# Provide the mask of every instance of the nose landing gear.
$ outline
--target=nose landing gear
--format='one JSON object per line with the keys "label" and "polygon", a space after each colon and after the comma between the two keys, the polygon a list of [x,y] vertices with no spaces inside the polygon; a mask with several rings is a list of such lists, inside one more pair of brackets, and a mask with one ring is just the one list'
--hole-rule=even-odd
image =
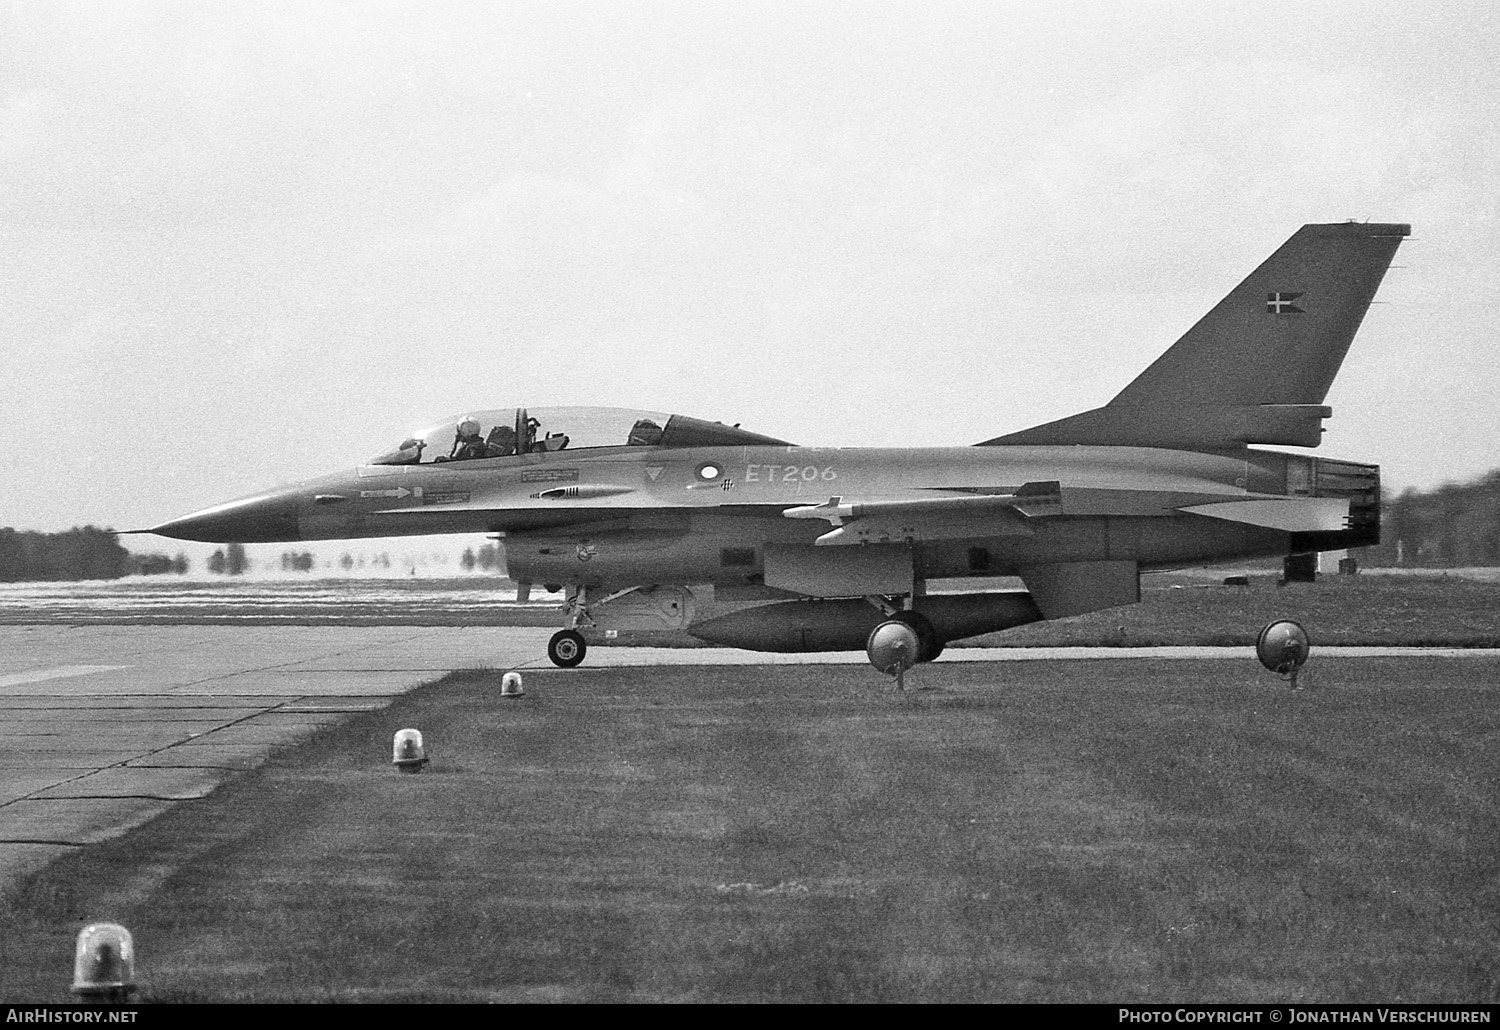
{"label": "nose landing gear", "polygon": [[574,668],[583,661],[587,651],[587,645],[582,635],[574,630],[569,629],[559,631],[552,636],[548,645],[548,658],[557,666],[563,668]]}

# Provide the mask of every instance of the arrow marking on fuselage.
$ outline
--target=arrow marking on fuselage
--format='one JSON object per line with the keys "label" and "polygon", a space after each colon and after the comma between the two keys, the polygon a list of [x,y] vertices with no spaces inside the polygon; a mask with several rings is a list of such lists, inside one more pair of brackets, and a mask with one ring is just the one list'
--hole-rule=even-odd
{"label": "arrow marking on fuselage", "polygon": [[360,492],[361,498],[375,498],[388,497],[402,499],[411,496],[412,492],[404,487],[385,490],[366,490]]}

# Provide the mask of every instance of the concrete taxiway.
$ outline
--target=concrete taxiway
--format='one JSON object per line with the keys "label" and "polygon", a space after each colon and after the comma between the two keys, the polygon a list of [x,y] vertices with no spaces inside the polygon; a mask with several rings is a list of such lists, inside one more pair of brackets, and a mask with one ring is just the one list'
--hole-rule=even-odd
{"label": "concrete taxiway", "polygon": [[72,849],[114,836],[179,802],[204,797],[225,778],[262,762],[269,754],[351,714],[385,706],[394,696],[457,668],[512,667],[541,654],[548,634],[541,630],[204,627],[19,626],[0,629],[0,886]]}
{"label": "concrete taxiway", "polygon": [[[47,626],[0,626],[0,886],[68,851],[114,836],[155,816],[172,804],[204,797],[224,779],[261,763],[272,753],[354,713],[385,707],[396,695],[458,669],[551,668],[544,656],[550,628],[385,627]],[[722,649],[593,648],[579,673],[625,666],[862,663],[864,654],[775,655]],[[950,648],[942,662],[1098,658],[1254,660],[1249,648]],[[1496,651],[1400,648],[1319,649],[1323,656],[1425,655],[1496,660]]]}

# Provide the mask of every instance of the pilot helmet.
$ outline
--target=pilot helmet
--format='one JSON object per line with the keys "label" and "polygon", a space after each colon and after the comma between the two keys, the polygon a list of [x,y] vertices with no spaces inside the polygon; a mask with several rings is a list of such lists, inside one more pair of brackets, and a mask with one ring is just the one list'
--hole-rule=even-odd
{"label": "pilot helmet", "polygon": [[471,418],[465,418],[458,423],[457,430],[459,436],[466,438],[477,436],[480,434],[480,422]]}

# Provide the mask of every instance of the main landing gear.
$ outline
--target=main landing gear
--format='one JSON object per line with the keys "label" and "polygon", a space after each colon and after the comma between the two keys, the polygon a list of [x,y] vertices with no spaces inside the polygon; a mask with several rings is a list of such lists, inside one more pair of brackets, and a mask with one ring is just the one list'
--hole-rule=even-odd
{"label": "main landing gear", "polygon": [[557,666],[563,668],[574,668],[583,661],[587,652],[587,644],[582,635],[573,629],[560,630],[552,636],[548,645],[548,657]]}
{"label": "main landing gear", "polygon": [[945,648],[945,643],[938,635],[930,620],[920,613],[910,610],[902,610],[892,614],[891,619],[909,626],[916,632],[920,646],[916,661],[920,663],[933,661],[941,655]]}
{"label": "main landing gear", "polygon": [[944,650],[945,642],[938,634],[931,621],[921,613],[908,609],[898,609],[892,599],[872,596],[865,599],[886,614],[886,619],[876,626],[867,639],[866,651],[871,664],[881,672],[895,677],[898,689],[904,689],[904,673],[916,664],[935,660]]}

